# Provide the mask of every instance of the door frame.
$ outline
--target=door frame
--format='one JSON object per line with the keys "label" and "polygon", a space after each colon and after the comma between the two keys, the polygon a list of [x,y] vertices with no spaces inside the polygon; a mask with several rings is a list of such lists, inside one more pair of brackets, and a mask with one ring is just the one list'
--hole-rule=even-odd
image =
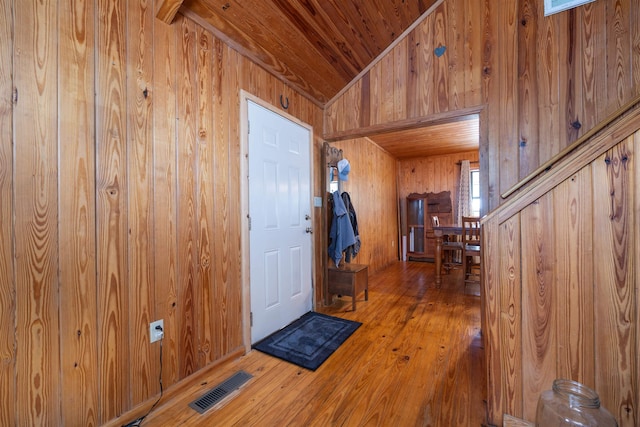
{"label": "door frame", "polygon": [[[314,139],[313,127],[306,123],[242,89],[240,93],[240,184],[240,205],[241,257],[240,262],[241,270],[242,302],[242,325],[243,341],[246,354],[251,350],[251,294],[250,259],[249,206],[249,184],[248,180],[249,166],[248,153],[249,155],[248,138],[248,101],[251,101],[303,127],[309,131],[309,170],[310,198],[309,202],[311,219],[311,225],[315,224],[314,192],[315,188],[314,177],[314,161],[315,152],[313,143]],[[316,287],[315,280],[316,265],[315,246],[315,239],[312,235],[311,242],[311,264],[312,310],[316,309],[315,292]]]}

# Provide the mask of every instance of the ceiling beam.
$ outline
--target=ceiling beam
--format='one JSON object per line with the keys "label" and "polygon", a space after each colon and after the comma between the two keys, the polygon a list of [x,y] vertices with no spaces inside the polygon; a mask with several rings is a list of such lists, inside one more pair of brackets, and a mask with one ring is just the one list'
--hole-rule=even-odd
{"label": "ceiling beam", "polygon": [[485,108],[485,104],[476,106],[443,112],[391,122],[362,127],[329,133],[325,133],[322,138],[326,141],[331,142],[347,139],[353,139],[363,137],[370,137],[378,134],[405,130],[437,125],[445,123],[468,120],[474,118]]}
{"label": "ceiling beam", "polygon": [[156,16],[156,18],[168,24],[172,23],[176,15],[184,0],[161,0]]}

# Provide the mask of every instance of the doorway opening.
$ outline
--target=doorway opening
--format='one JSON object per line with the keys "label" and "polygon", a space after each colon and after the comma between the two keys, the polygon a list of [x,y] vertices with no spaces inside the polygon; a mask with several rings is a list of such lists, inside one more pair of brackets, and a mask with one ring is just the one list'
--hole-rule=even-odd
{"label": "doorway opening", "polygon": [[313,308],[313,246],[311,237],[312,211],[311,183],[312,171],[312,128],[248,93],[241,92],[241,215],[243,222],[241,229],[243,300],[243,335],[246,351],[250,350],[251,344],[285,326]]}

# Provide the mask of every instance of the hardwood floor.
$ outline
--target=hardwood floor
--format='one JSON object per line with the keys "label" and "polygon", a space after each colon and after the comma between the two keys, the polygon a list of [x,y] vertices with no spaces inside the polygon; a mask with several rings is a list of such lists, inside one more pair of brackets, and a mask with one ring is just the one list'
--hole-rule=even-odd
{"label": "hardwood floor", "polygon": [[[317,311],[362,322],[361,326],[315,373],[256,351],[220,366],[208,375],[198,377],[188,392],[168,402],[162,402],[143,422],[143,426],[364,426],[481,426],[485,421],[485,389],[484,353],[480,329],[480,308],[479,287],[463,286],[460,269],[444,276],[441,288],[433,287],[434,267],[431,263],[399,262],[369,278],[369,301],[365,303],[363,294],[359,296],[356,311],[351,311],[351,299],[345,296],[328,307],[319,307]],[[186,405],[240,369],[253,375],[252,379],[231,398],[201,415]]]}

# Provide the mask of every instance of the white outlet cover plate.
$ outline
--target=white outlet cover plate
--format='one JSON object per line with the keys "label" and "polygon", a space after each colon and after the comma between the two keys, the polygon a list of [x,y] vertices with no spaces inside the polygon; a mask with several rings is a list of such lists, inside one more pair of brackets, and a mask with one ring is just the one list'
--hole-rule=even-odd
{"label": "white outlet cover plate", "polygon": [[[150,323],[150,342],[152,343],[160,340],[163,336],[164,326],[162,318],[161,320],[156,321]],[[161,330],[160,331],[156,330],[156,326],[160,326]]]}

